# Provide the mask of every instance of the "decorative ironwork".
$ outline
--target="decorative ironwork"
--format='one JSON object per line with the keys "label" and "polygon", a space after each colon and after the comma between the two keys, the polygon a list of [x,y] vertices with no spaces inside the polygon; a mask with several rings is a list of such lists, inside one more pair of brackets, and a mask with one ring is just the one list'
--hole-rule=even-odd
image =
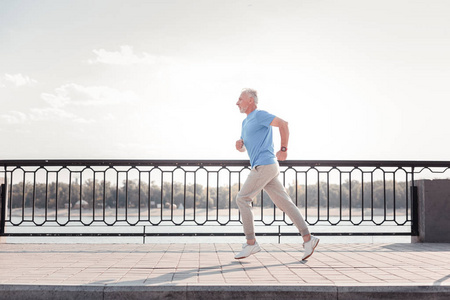
{"label": "decorative ironwork", "polygon": [[[231,225],[241,225],[235,197],[250,170],[249,161],[189,160],[2,160],[0,164],[0,178],[3,177],[1,210],[0,236],[173,236],[182,235],[203,236],[216,235],[223,236],[242,235],[242,229]],[[432,174],[445,174],[450,166],[450,162],[382,161],[280,161],[281,178],[287,190],[316,235],[417,235],[417,190],[414,184],[415,176],[428,172]],[[259,225],[257,235],[277,236],[298,234],[285,214],[277,209],[263,190],[254,201],[255,224]],[[124,225],[137,230],[120,232],[103,230],[117,225]],[[48,226],[67,229],[64,231],[49,231]],[[79,228],[90,228],[85,232]]]}

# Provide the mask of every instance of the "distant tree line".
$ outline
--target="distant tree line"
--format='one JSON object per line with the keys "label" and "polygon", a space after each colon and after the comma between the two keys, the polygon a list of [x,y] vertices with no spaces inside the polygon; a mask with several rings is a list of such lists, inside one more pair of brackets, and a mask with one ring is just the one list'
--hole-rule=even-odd
{"label": "distant tree line", "polygon": [[[31,207],[42,208],[64,208],[82,205],[88,208],[97,207],[116,207],[120,208],[153,207],[217,208],[222,209],[237,208],[235,198],[239,188],[238,183],[231,186],[207,187],[200,184],[186,184],[176,182],[172,184],[168,182],[161,184],[141,182],[140,186],[137,180],[124,181],[119,188],[108,181],[94,181],[90,179],[81,184],[75,183],[40,183],[20,182],[12,185],[11,198],[11,208]],[[373,185],[356,181],[342,183],[342,185],[334,184],[327,185],[323,182],[306,186],[292,184],[287,186],[286,190],[293,200],[299,207],[328,207],[332,207],[355,208],[368,207],[384,208],[392,209],[395,201],[395,208],[406,208],[408,188],[404,182],[382,181],[374,181]],[[256,195],[253,206],[273,207],[273,203],[265,192]]]}

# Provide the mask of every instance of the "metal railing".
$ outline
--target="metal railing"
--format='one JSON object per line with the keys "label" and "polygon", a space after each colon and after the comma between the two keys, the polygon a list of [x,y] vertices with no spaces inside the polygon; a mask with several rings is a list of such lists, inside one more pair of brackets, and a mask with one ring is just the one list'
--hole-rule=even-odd
{"label": "metal railing", "polygon": [[[0,160],[2,184],[0,236],[178,236],[243,235],[240,225],[240,217],[235,198],[250,169],[249,161],[186,160]],[[417,189],[414,183],[416,177],[426,173],[443,175],[450,167],[450,162],[384,161],[297,161],[280,162],[281,178],[294,203],[298,206],[315,235],[417,235],[418,229]],[[277,236],[298,234],[288,217],[275,207],[263,190],[253,202],[257,235]]]}

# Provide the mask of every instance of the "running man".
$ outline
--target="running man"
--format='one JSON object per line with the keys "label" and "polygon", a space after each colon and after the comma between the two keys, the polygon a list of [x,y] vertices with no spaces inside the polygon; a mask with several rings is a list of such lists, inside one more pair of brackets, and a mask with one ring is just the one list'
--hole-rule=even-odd
{"label": "running man", "polygon": [[[244,113],[248,116],[243,120],[242,127],[241,137],[236,143],[236,149],[241,152],[247,151],[250,159],[251,166],[251,170],[249,175],[238,194],[236,199],[242,218],[244,234],[247,240],[242,249],[235,257],[237,259],[245,258],[260,251],[261,249],[256,240],[254,229],[254,221],[251,203],[254,197],[263,189],[265,190],[275,205],[288,215],[298,229],[304,241],[303,245],[305,250],[302,260],[305,260],[312,255],[320,240],[310,234],[306,223],[298,208],[291,199],[279,179],[279,166],[277,160],[282,161],[286,160],[289,137],[289,131],[287,122],[265,111],[257,109],[258,102],[257,91],[252,89],[244,89],[241,94],[237,103],[241,113]],[[275,154],[273,142],[272,127],[278,127],[280,132],[281,142],[280,150]]]}

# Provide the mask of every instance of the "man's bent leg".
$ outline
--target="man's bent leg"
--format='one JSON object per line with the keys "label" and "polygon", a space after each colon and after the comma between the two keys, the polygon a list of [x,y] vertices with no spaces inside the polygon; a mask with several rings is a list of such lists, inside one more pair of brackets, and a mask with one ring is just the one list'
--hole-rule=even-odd
{"label": "man's bent leg", "polygon": [[268,183],[264,189],[267,193],[276,206],[288,215],[288,216],[298,229],[303,238],[310,235],[308,227],[299,209],[293,202],[290,197],[287,193],[284,187],[277,176]]}
{"label": "man's bent leg", "polygon": [[254,220],[251,203],[253,199],[264,187],[274,176],[273,172],[263,172],[265,166],[258,166],[260,167],[253,168],[250,173],[244,184],[238,194],[236,199],[241,215],[243,226],[245,236],[247,240],[255,240],[254,224]]}
{"label": "man's bent leg", "polygon": [[294,223],[303,237],[305,250],[302,260],[308,259],[313,253],[319,242],[319,239],[315,237],[310,235],[307,225],[297,206],[293,202],[287,193],[286,190],[279,180],[277,176],[271,181],[266,185],[265,189],[276,206],[286,213],[289,217]]}

